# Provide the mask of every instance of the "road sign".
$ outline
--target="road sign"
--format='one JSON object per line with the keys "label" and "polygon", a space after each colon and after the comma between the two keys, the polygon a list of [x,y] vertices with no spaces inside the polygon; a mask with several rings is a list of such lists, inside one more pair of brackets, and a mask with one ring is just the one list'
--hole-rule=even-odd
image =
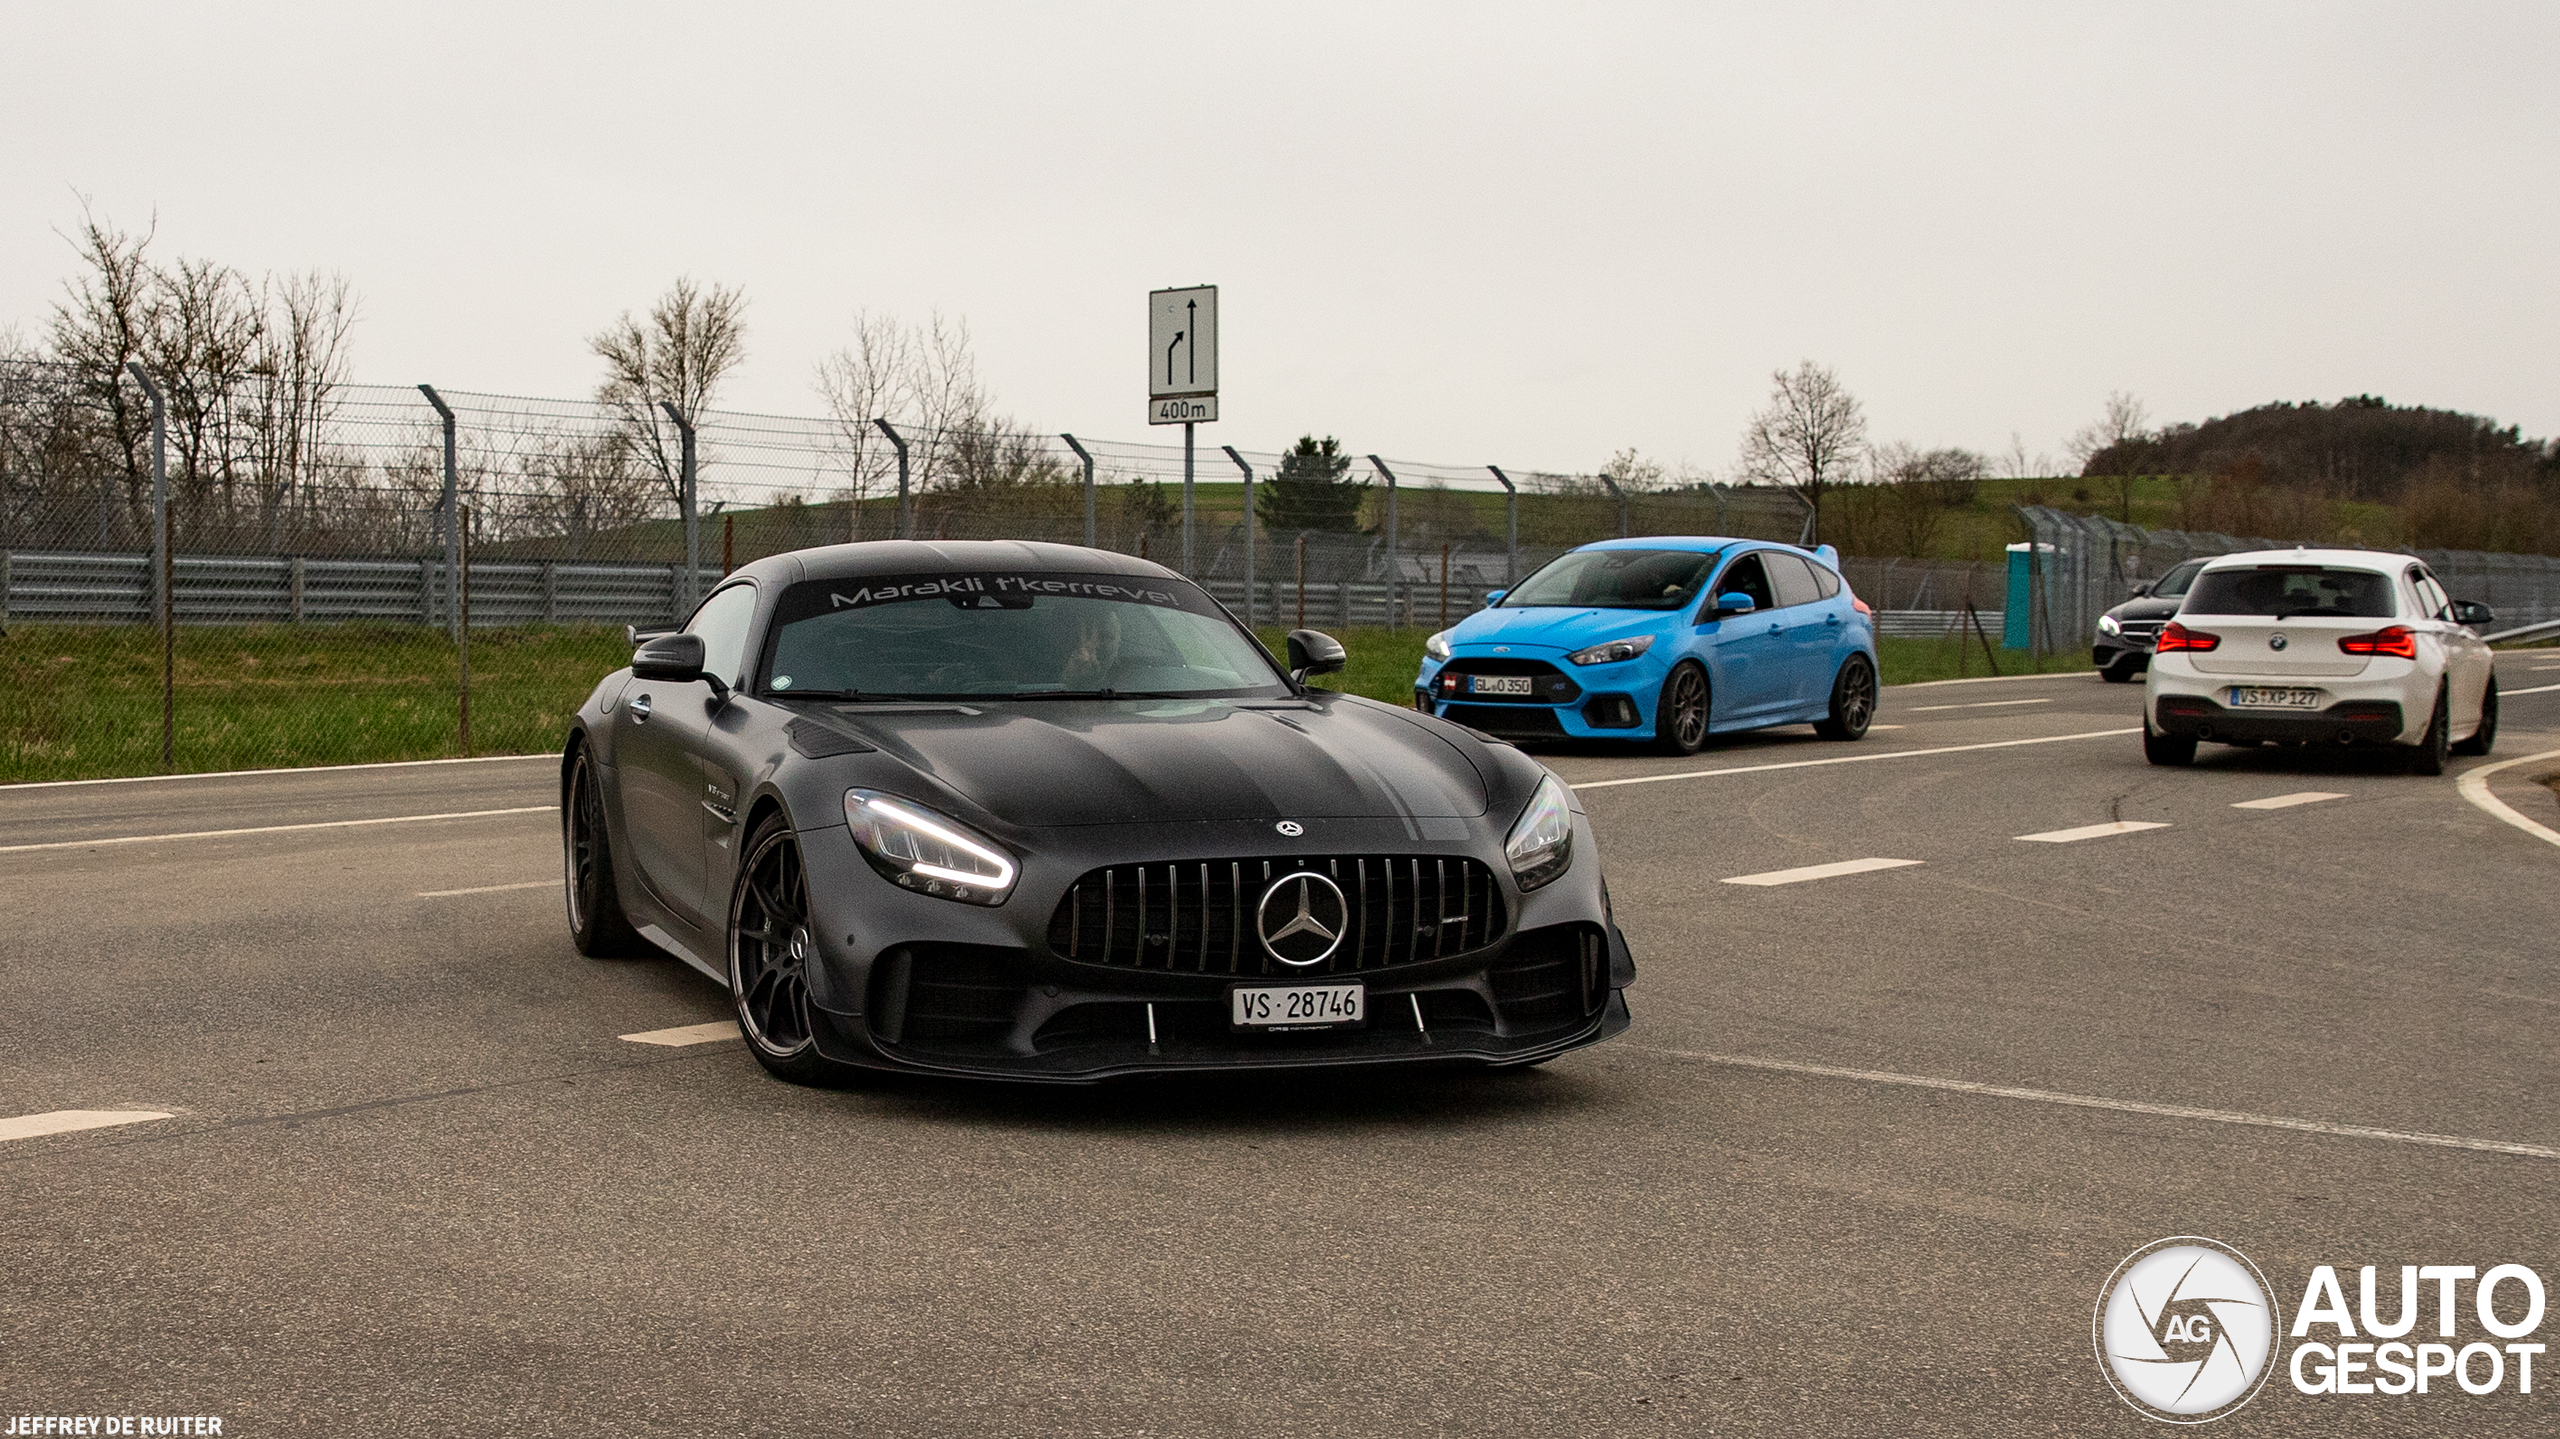
{"label": "road sign", "polygon": [[1215,395],[1198,397],[1179,397],[1150,400],[1148,408],[1148,424],[1160,424],[1210,422],[1218,419],[1218,400]]}
{"label": "road sign", "polygon": [[1152,401],[1178,397],[1214,396],[1217,392],[1217,290],[1214,285],[1154,291],[1150,296],[1149,394]]}

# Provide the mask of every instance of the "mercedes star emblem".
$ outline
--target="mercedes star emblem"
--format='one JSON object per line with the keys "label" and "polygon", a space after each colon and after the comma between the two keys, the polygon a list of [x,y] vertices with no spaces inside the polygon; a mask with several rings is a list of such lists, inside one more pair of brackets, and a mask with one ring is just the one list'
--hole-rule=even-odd
{"label": "mercedes star emblem", "polygon": [[1274,826],[1279,834],[1289,837],[1298,837],[1304,835],[1304,827],[1298,822],[1290,820],[1281,820]]}
{"label": "mercedes star emblem", "polygon": [[1287,874],[1269,887],[1257,908],[1257,930],[1265,948],[1284,964],[1301,969],[1317,964],[1334,954],[1348,921],[1348,905],[1340,888],[1328,877],[1308,870]]}

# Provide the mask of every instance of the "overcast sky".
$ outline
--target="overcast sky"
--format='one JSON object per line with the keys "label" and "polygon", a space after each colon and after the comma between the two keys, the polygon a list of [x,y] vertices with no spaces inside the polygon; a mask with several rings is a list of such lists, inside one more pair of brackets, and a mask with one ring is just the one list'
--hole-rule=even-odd
{"label": "overcast sky", "polygon": [[1199,281],[1222,285],[1224,417],[1203,440],[1269,448],[1307,429],[1411,460],[1589,470],[1620,446],[1723,470],[1775,367],[1817,358],[1864,399],[1875,438],[2054,452],[2119,389],[2167,420],[2367,391],[2560,433],[2560,5],[1522,5],[1003,6],[20,4],[0,46],[0,320],[32,339],[70,270],[80,195],[130,229],[158,222],[159,250],[264,269],[337,269],[361,292],[357,378],[540,395],[588,394],[598,375],[583,339],[684,272],[747,289],[750,350],[724,405],[815,413],[809,373],[859,310],[966,316],[1002,408],[1039,428],[1143,440],[1144,292]]}

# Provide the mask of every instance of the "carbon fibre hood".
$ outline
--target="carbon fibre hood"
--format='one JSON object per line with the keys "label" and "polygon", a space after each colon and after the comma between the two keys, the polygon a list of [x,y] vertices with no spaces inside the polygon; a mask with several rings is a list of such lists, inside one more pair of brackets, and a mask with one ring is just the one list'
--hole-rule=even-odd
{"label": "carbon fibre hood", "polygon": [[969,710],[865,718],[861,705],[832,706],[829,722],[862,732],[881,750],[1013,825],[1037,826],[1317,818],[1474,818],[1487,812],[1486,780],[1465,754],[1418,715],[1326,695],[1311,701],[1096,701],[972,702]]}

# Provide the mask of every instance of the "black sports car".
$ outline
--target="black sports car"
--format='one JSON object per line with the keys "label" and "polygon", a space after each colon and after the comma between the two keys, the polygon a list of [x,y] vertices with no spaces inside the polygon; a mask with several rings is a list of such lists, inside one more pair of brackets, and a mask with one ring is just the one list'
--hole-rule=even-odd
{"label": "black sports car", "polygon": [[2098,633],[2092,643],[2092,662],[2104,680],[2115,683],[2127,683],[2146,672],[2162,626],[2177,612],[2206,559],[2190,559],[2170,569],[2160,579],[2137,587],[2131,597],[2106,611],[2097,622]]}
{"label": "black sports car", "polygon": [[594,956],[661,948],[728,985],[748,1048],[773,1073],[802,1082],[843,1082],[865,1069],[1083,1081],[1139,1071],[1452,1061],[1528,1065],[1624,1030],[1633,963],[1611,915],[1590,831],[1569,788],[1516,748],[1451,723],[1305,683],[1342,667],[1342,646],[1313,630],[1292,633],[1286,670],[1212,597],[1166,568],[1118,554],[1041,543],[891,541],[807,550],[757,561],[725,580],[679,632],[639,635],[633,665],[603,680],[575,718],[561,767],[569,917],[578,948]]}

